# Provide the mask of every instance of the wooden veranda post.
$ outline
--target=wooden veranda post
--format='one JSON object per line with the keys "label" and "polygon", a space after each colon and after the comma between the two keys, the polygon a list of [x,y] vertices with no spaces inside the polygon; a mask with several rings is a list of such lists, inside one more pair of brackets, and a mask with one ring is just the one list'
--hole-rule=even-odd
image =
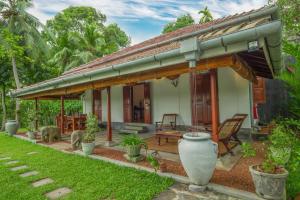
{"label": "wooden veranda post", "polygon": [[218,98],[217,79],[217,70],[215,69],[211,69],[210,71],[210,75],[211,93],[211,108],[212,126],[212,140],[216,142],[218,142],[218,133],[219,119],[219,115]]}
{"label": "wooden veranda post", "polygon": [[39,117],[38,112],[38,99],[36,96],[35,101],[35,128],[36,132],[38,129],[38,115]]}
{"label": "wooden veranda post", "polygon": [[61,134],[64,134],[64,96],[61,96],[61,111],[60,116],[61,114],[60,118],[61,116],[60,121],[61,121],[60,124]]}
{"label": "wooden veranda post", "polygon": [[110,141],[108,142],[112,141],[112,134],[111,119],[111,92],[110,87],[107,87],[107,141]]}

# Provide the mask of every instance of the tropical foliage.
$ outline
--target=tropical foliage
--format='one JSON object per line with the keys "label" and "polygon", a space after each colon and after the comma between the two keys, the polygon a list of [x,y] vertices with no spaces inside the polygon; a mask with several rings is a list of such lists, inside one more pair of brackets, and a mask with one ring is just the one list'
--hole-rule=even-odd
{"label": "tropical foliage", "polygon": [[58,68],[63,72],[72,68],[88,62],[94,59],[114,52],[123,47],[126,47],[130,42],[129,37],[119,28],[117,24],[113,24],[105,25],[106,19],[105,15],[93,8],[81,6],[83,7],[70,7],[57,14],[52,20],[47,21],[46,28],[48,32],[44,31],[44,35],[50,42],[52,50],[50,54],[51,60],[50,58],[49,64]]}
{"label": "tropical foliage", "polygon": [[[179,16],[176,20],[176,21],[168,23],[164,26],[162,33],[166,33],[171,32],[176,30],[190,25],[195,24],[195,22],[191,15],[189,14],[184,14],[186,15]],[[198,12],[201,16],[199,23],[202,24],[213,20],[212,14],[211,13],[207,7],[205,7],[205,9]]]}

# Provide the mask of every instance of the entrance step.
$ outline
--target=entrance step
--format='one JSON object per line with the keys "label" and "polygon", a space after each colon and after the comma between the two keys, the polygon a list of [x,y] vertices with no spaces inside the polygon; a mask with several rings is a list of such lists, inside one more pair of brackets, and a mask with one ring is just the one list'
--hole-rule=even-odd
{"label": "entrance step", "polygon": [[126,123],[124,127],[120,132],[124,133],[135,134],[144,133],[148,131],[147,126],[146,124],[136,123]]}

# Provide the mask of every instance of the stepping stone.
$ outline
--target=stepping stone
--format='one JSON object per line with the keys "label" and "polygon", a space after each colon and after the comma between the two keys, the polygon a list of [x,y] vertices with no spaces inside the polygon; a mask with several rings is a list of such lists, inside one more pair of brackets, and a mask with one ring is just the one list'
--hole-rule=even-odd
{"label": "stepping stone", "polygon": [[64,188],[59,188],[50,192],[45,194],[46,197],[52,200],[54,200],[62,197],[63,196],[64,196],[71,192],[72,190],[66,187],[62,187]]}
{"label": "stepping stone", "polygon": [[3,164],[8,165],[10,165],[15,164],[20,162],[17,160],[12,160],[14,161],[10,161]]}
{"label": "stepping stone", "polygon": [[55,181],[49,178],[44,178],[46,179],[42,179],[38,181],[32,183],[32,186],[35,187],[39,187],[44,185],[49,184],[54,182]]}
{"label": "stepping stone", "polygon": [[31,155],[36,154],[39,152],[28,152],[27,155]]}
{"label": "stepping stone", "polygon": [[11,168],[9,169],[12,171],[16,171],[28,168],[28,166],[26,165],[21,165],[23,166],[19,166]]}
{"label": "stepping stone", "polygon": [[36,175],[39,173],[36,171],[31,171],[18,175],[21,177],[27,177]]}
{"label": "stepping stone", "polygon": [[10,160],[12,158],[10,157],[2,157],[4,158],[0,158],[0,161],[6,160]]}

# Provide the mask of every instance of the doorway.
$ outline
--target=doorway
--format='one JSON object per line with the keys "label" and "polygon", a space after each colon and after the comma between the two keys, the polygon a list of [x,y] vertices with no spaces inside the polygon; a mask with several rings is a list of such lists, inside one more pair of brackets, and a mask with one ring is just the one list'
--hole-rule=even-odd
{"label": "doorway", "polygon": [[150,84],[148,83],[141,83],[143,84],[138,84],[130,86],[124,86],[123,91],[123,104],[124,122],[129,123],[129,122],[142,123],[151,123],[151,114],[150,93]]}
{"label": "doorway", "polygon": [[211,124],[211,96],[210,73],[203,74],[197,73],[192,73],[191,76],[191,89],[192,111],[192,125],[194,126],[203,125],[207,125]]}

